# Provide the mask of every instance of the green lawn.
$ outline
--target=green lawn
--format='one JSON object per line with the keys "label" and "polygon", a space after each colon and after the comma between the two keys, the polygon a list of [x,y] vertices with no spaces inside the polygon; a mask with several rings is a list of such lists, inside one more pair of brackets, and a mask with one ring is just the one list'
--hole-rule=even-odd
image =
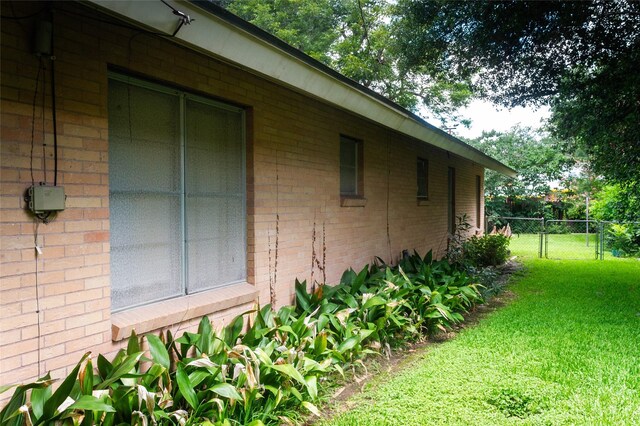
{"label": "green lawn", "polygon": [[413,357],[399,373],[379,377],[369,384],[366,392],[355,397],[349,404],[355,408],[321,424],[329,425],[640,425],[640,261],[614,259],[606,261],[563,261],[531,259],[526,261],[527,274],[510,287],[517,297],[508,305],[500,309],[446,343],[430,345],[425,351]]}

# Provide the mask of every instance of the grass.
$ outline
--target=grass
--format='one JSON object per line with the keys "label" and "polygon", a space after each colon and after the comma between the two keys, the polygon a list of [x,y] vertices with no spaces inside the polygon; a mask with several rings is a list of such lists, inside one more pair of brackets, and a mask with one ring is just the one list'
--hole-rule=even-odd
{"label": "grass", "polygon": [[428,346],[427,350],[409,360],[400,373],[379,377],[367,385],[368,389],[348,402],[355,408],[321,424],[330,425],[640,425],[640,260],[581,261],[528,259],[525,263],[528,272],[510,287],[516,298],[507,306],[486,317],[477,326],[464,330],[454,339],[442,344]]}

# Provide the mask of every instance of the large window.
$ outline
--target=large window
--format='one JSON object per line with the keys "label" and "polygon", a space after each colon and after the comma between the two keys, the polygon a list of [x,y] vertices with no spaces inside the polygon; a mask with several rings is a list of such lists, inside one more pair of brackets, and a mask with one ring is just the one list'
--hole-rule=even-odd
{"label": "large window", "polygon": [[109,86],[109,159],[112,307],[115,311],[246,280],[246,245],[244,117],[243,110],[183,92],[118,75],[111,75]]}
{"label": "large window", "polygon": [[340,141],[340,192],[341,196],[354,197],[359,197],[363,196],[362,163],[362,141],[357,140],[346,136],[341,136]]}

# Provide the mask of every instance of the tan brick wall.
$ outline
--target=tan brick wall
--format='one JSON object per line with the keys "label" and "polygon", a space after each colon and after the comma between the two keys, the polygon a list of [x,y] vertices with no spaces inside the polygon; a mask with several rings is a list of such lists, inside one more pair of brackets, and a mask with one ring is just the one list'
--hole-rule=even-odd
{"label": "tan brick wall", "polygon": [[[36,225],[25,209],[24,192],[30,185],[32,105],[39,60],[29,51],[33,20],[2,21],[1,183],[0,384],[24,381],[50,370],[55,378],[64,375],[85,350],[112,354],[122,343],[111,342],[109,259],[109,224],[107,74],[109,68],[248,108],[247,181],[248,280],[260,291],[260,303],[269,303],[269,278],[276,279],[277,304],[292,303],[294,278],[322,280],[323,273],[312,265],[312,237],[315,229],[315,252],[321,261],[324,252],[327,282],[336,282],[346,267],[360,268],[378,256],[394,261],[403,249],[442,253],[446,246],[447,167],[457,168],[457,211],[475,218],[475,175],[483,175],[482,167],[394,132],[214,59],[191,51],[172,42],[105,23],[78,17],[97,14],[76,4],[57,4],[54,17],[58,123],[59,167],[58,184],[65,186],[68,207],[50,223],[37,226],[37,240],[44,253],[36,260],[34,246]],[[364,141],[364,207],[341,207],[339,192],[339,138],[341,133]],[[33,163],[35,183],[44,180],[41,83],[35,113]],[[429,159],[429,202],[419,206],[416,200],[416,156]],[[45,156],[49,183],[53,180],[53,144],[50,95],[47,91],[44,124]],[[28,15],[42,6],[37,3],[18,3],[12,11],[4,2],[1,14]],[[242,306],[212,315],[220,325],[247,308]],[[192,329],[199,322],[195,319],[172,327],[173,331]],[[275,272],[276,240],[278,268]],[[45,60],[49,82],[49,62]]]}

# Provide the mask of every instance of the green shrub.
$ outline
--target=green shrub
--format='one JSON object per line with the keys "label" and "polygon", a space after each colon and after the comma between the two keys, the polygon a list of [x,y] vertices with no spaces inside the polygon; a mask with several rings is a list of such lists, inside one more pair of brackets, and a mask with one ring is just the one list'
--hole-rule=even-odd
{"label": "green shrub", "polygon": [[635,182],[625,187],[617,184],[605,186],[593,196],[593,201],[590,207],[591,216],[596,220],[607,221],[614,221],[635,222],[640,221],[640,182]]}
{"label": "green shrub", "polygon": [[496,266],[506,262],[508,255],[508,250],[509,238],[500,234],[487,234],[480,237],[474,236],[467,240],[464,245],[465,253],[465,258],[474,265],[478,267]]}
{"label": "green shrub", "polygon": [[611,224],[607,231],[605,238],[606,245],[616,257],[630,257],[640,254],[640,227],[626,224]]}
{"label": "green shrub", "polygon": [[549,234],[569,234],[571,233],[571,229],[567,224],[560,222],[553,222],[550,224],[546,223],[545,226],[545,232]]}
{"label": "green shrub", "polygon": [[[0,413],[0,425],[43,424],[93,425],[146,424],[169,425],[221,425],[242,424],[254,426],[288,423],[300,416],[300,408],[317,414],[314,402],[318,398],[323,377],[333,373],[344,375],[344,370],[362,363],[361,358],[447,328],[464,319],[461,313],[481,301],[478,286],[468,274],[444,260],[434,262],[429,252],[423,259],[419,255],[407,256],[395,267],[383,264],[366,267],[358,273],[348,269],[337,286],[319,285],[309,292],[305,283],[295,282],[297,306],[284,306],[276,313],[269,304],[239,316],[217,333],[206,316],[202,319],[196,333],[185,332],[175,340],[170,332],[158,337],[151,334],[145,336],[148,352],[143,350],[143,340],[133,333],[126,346],[110,362],[100,354],[93,360],[88,352],[54,392],[49,374],[30,384],[17,386],[10,401]],[[14,387],[0,387],[0,393]]]}
{"label": "green shrub", "polygon": [[477,267],[469,264],[466,268],[469,275],[473,277],[473,279],[479,283],[479,289],[482,299],[486,301],[496,296],[502,292],[506,284],[506,281],[499,279],[499,274],[495,267]]}

